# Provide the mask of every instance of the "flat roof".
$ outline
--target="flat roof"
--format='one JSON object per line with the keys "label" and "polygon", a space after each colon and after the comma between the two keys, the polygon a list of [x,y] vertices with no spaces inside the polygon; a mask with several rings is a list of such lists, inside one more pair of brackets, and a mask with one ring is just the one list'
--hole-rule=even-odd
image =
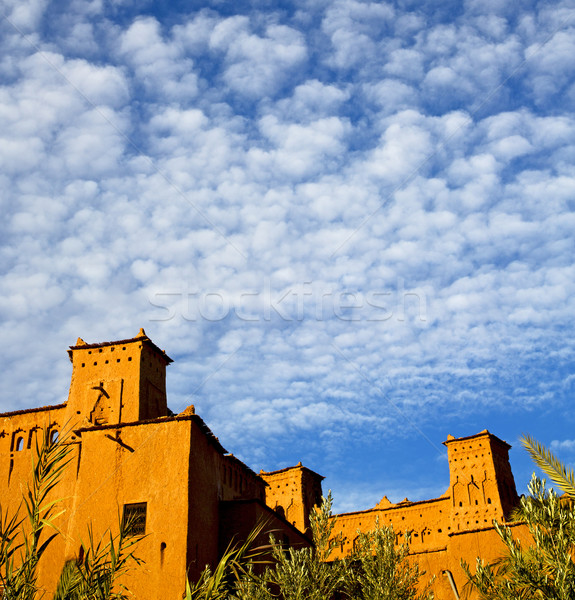
{"label": "flat roof", "polygon": [[[173,359],[168,356],[165,351],[159,348],[145,333],[143,329],[141,329],[139,335],[133,338],[128,339],[105,342],[89,344],[86,342],[69,347],[70,349],[68,352],[71,358],[71,351],[87,349],[92,349],[109,346],[113,346],[138,342],[144,342],[150,346],[166,360],[167,364],[172,363]],[[81,338],[78,339],[82,341]]]}
{"label": "flat roof", "polygon": [[47,412],[55,410],[59,410],[66,407],[66,403],[62,403],[62,404],[47,406],[24,409],[19,410],[0,413],[0,417],[10,417],[16,415],[38,412]]}

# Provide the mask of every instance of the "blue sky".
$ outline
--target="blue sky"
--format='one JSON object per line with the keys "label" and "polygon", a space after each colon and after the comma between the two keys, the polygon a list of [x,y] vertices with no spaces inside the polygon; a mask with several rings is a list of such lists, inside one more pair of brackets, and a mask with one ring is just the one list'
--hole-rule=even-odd
{"label": "blue sky", "polygon": [[7,411],[65,401],[71,370],[65,351],[79,336],[91,343],[133,337],[140,327],[175,360],[168,373],[169,406],[177,413],[192,403],[227,449],[256,469],[270,470],[301,462],[326,476],[325,489],[333,489],[337,511],[370,508],[385,494],[392,500],[432,498],[446,491],[449,475],[442,441],[488,429],[514,446],[510,456],[519,490],[524,491],[533,468],[517,440],[525,431],[556,450],[565,461],[574,462],[575,294],[575,9],[567,2],[365,2],[350,0],[168,2],[3,0],[0,21],[1,358],[4,369],[0,408]]}

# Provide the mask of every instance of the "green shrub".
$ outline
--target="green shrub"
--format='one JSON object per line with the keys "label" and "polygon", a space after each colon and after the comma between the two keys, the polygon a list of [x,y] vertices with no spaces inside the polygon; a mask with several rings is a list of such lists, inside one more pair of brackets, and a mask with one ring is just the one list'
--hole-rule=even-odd
{"label": "green shrub", "polygon": [[232,549],[224,556],[213,573],[207,566],[198,583],[193,587],[188,584],[186,600],[221,600],[225,599],[250,600],[331,600],[348,598],[356,600],[431,600],[432,596],[427,585],[422,592],[418,592],[419,580],[423,574],[416,565],[410,565],[407,560],[408,540],[399,547],[395,547],[395,536],[392,529],[376,526],[374,531],[359,534],[353,556],[344,560],[332,560],[332,552],[340,542],[340,536],[334,535],[337,519],[331,514],[332,498],[330,493],[319,508],[315,508],[309,516],[314,546],[300,549],[286,548],[271,536],[270,543],[273,561],[260,576],[254,575],[254,563],[245,544],[239,551]]}

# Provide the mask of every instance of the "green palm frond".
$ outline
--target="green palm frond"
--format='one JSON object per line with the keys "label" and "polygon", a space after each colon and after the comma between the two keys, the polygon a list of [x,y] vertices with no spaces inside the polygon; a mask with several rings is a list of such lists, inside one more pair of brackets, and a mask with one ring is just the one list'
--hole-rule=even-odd
{"label": "green palm frond", "polygon": [[80,591],[82,580],[75,560],[68,560],[65,564],[60,575],[57,586],[56,591],[52,600],[80,600]]}
{"label": "green palm frond", "polygon": [[251,565],[264,562],[260,560],[265,553],[268,547],[260,547],[254,548],[255,541],[264,531],[268,525],[267,520],[261,520],[249,534],[241,546],[230,543],[213,571],[207,566],[198,581],[194,585],[190,585],[189,581],[186,582],[186,600],[225,600],[229,598],[231,589],[234,583],[247,576],[255,578],[250,569]]}
{"label": "green palm frond", "polygon": [[561,489],[572,499],[575,499],[575,476],[573,470],[565,465],[550,451],[527,434],[520,439],[522,443],[529,453],[532,459],[543,472]]}

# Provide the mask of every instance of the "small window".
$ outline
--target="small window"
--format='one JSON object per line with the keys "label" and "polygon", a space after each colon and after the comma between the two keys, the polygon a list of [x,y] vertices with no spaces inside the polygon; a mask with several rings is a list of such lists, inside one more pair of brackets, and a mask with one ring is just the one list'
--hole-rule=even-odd
{"label": "small window", "polygon": [[50,442],[53,444],[57,442],[59,437],[59,433],[58,430],[55,429],[51,431],[50,436]]}
{"label": "small window", "polygon": [[123,513],[123,519],[124,527],[126,527],[128,535],[145,535],[147,508],[147,502],[142,503],[126,504],[125,503]]}
{"label": "small window", "polygon": [[23,437],[19,437],[17,440],[16,445],[16,451],[22,451],[24,447],[24,439]]}

